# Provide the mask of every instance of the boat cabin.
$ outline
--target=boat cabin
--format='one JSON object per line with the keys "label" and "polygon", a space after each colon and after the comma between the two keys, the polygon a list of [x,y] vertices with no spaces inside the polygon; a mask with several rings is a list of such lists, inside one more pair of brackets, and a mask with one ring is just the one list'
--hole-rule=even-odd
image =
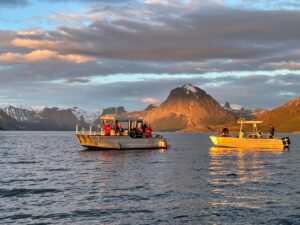
{"label": "boat cabin", "polygon": [[[104,130],[104,135],[118,135],[137,137],[142,137],[142,132],[144,124],[144,120],[141,118],[131,118],[121,117],[117,115],[113,114],[107,114],[100,117],[101,125]],[[108,130],[106,130],[106,126],[107,127],[109,126],[110,133],[108,134]]]}
{"label": "boat cabin", "polygon": [[257,125],[258,124],[260,124],[264,122],[262,121],[251,121],[239,120],[238,123],[240,124],[239,137],[239,138],[243,138],[245,133],[244,130],[245,125],[249,125],[252,126],[252,131],[248,136],[252,138],[258,138],[258,137],[260,138],[262,134],[258,132]]}

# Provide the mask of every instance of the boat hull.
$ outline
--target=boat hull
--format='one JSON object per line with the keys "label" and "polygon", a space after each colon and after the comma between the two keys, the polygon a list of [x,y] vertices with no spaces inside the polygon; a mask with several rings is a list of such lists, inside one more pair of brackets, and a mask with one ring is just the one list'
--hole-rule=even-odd
{"label": "boat hull", "polygon": [[87,148],[92,149],[147,149],[152,149],[167,148],[167,140],[161,137],[139,138],[132,138],[128,136],[108,136],[98,135],[80,134],[76,134],[76,136],[80,145]]}
{"label": "boat hull", "polygon": [[212,141],[215,146],[226,147],[238,148],[247,149],[283,149],[289,146],[289,144],[285,144],[283,140],[279,138],[271,138],[273,139],[267,138],[244,138],[228,137],[210,136],[211,141]]}

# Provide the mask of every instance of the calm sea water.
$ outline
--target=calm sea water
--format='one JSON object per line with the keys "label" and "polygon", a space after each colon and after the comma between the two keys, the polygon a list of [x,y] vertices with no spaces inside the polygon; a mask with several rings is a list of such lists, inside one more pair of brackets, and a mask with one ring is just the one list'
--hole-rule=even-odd
{"label": "calm sea water", "polygon": [[7,224],[300,224],[300,135],[289,135],[293,144],[289,151],[265,151],[237,150],[210,148],[209,134],[185,133],[165,133],[172,146],[167,150],[90,151],[83,151],[77,142],[72,132],[0,132],[0,224]]}

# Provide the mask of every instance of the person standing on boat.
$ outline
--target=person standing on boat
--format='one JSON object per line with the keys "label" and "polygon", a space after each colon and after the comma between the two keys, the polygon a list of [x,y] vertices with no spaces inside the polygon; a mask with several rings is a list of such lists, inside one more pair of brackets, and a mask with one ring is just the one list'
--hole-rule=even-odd
{"label": "person standing on boat", "polygon": [[152,130],[150,124],[149,125],[145,127],[145,136],[146,138],[150,138],[152,136],[151,132]]}
{"label": "person standing on boat", "polygon": [[273,125],[271,123],[269,130],[269,137],[272,138],[273,138],[275,133],[275,129]]}
{"label": "person standing on boat", "polygon": [[229,135],[229,129],[226,127],[224,127],[222,131],[222,137],[228,137]]}
{"label": "person standing on boat", "polygon": [[123,130],[121,122],[118,122],[117,125],[117,134],[121,136],[122,134],[123,136]]}
{"label": "person standing on boat", "polygon": [[263,136],[262,131],[260,129],[257,134],[258,139],[259,138],[262,138]]}
{"label": "person standing on boat", "polygon": [[104,135],[106,136],[110,136],[111,130],[111,126],[106,122],[105,121],[104,130]]}

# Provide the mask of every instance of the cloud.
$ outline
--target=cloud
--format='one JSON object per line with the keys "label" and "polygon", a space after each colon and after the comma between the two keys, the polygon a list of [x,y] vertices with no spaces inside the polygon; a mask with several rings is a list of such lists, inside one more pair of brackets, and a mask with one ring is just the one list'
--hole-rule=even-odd
{"label": "cloud", "polygon": [[267,0],[254,0],[256,1],[248,0],[239,0],[235,1],[226,1],[232,4],[233,6],[245,8],[253,8],[267,10],[283,10],[281,9],[292,10],[298,9],[300,8],[300,4],[298,0],[283,0],[285,1],[279,0],[275,0],[271,1]]}
{"label": "cloud", "polygon": [[[0,0],[0,7],[1,5],[8,6],[18,6],[23,5],[34,4],[34,1],[30,0]],[[86,3],[89,2],[97,3],[106,2],[105,0],[70,0],[44,0],[44,2],[64,2],[69,2],[74,1]],[[130,2],[135,0],[110,0],[109,3],[112,4],[116,4],[126,2]]]}
{"label": "cloud", "polygon": [[57,52],[48,50],[36,50],[26,54],[12,53],[5,53],[0,55],[0,64],[6,65],[9,64],[24,64],[40,62],[51,59],[58,59],[64,61],[75,63],[83,63],[88,61],[92,59],[89,58],[84,56],[76,55],[70,55],[72,54],[66,55],[59,55]]}
{"label": "cloud", "polygon": [[[45,48],[49,49],[58,48],[62,43],[58,41],[46,40],[47,39],[41,40],[37,40],[26,38],[16,38],[11,41],[12,46],[13,45],[19,47],[23,47],[36,49]],[[24,34],[27,35],[31,35],[31,34],[35,35],[37,33],[25,32],[26,33],[21,32],[17,33],[20,35]]]}
{"label": "cloud", "polygon": [[160,102],[160,100],[155,98],[151,98],[150,97],[142,99],[143,104],[144,103],[151,104],[156,104]]}
{"label": "cloud", "polygon": [[24,36],[20,35],[11,42],[15,46],[33,48],[44,46],[48,49],[58,51],[65,54],[74,54],[116,60],[163,62],[201,61],[208,60],[247,60],[251,61],[260,60],[279,54],[289,55],[292,50],[297,49],[300,32],[297,28],[300,21],[300,16],[298,12],[276,11],[268,11],[264,12],[252,10],[252,11],[232,9],[219,5],[214,5],[209,7],[201,5],[190,10],[189,5],[184,5],[179,9],[172,7],[151,5],[149,9],[145,6],[140,9],[131,7],[123,9],[103,9],[103,14],[99,11],[102,16],[91,19],[91,25],[76,28],[62,27],[55,31],[47,32],[47,40],[44,36],[28,35]]}
{"label": "cloud", "polygon": [[[145,72],[151,69],[150,64],[155,64],[152,72],[171,73],[191,73],[207,71],[226,70],[251,70],[273,61],[296,60],[300,54],[294,51],[299,50],[298,43],[300,32],[297,28],[300,21],[300,16],[297,12],[283,11],[270,11],[262,12],[258,10],[243,10],[226,7],[217,1],[206,1],[200,3],[196,1],[190,1],[186,3],[178,2],[172,2],[177,5],[159,5],[159,1],[154,1],[155,4],[136,5],[132,4],[123,8],[117,7],[109,7],[91,6],[90,11],[84,10],[84,15],[72,15],[72,19],[76,20],[81,17],[90,19],[90,25],[77,27],[62,27],[51,31],[19,32],[10,42],[10,48],[14,48],[13,52],[24,51],[25,48],[38,50],[43,49],[56,52],[60,55],[74,55],[106,61],[110,64],[104,66],[115,72],[133,72],[131,64],[138,61],[139,72]],[[112,64],[120,64],[112,70]],[[101,74],[105,74],[107,70],[101,69]],[[77,59],[78,63],[82,59]]]}
{"label": "cloud", "polygon": [[[51,19],[56,26],[47,29],[40,27],[14,31],[0,30],[0,95],[11,96],[11,100],[20,98],[14,94],[16,89],[25,96],[20,100],[37,104],[54,104],[58,101],[72,105],[76,98],[76,103],[89,107],[111,106],[123,104],[130,109],[144,108],[144,103],[149,104],[158,99],[165,99],[172,88],[190,82],[203,88],[220,102],[230,101],[248,107],[273,107],[289,99],[284,93],[299,95],[299,67],[300,49],[299,45],[300,33],[299,29],[300,15],[297,10],[262,10],[258,7],[251,8],[243,6],[227,7],[225,1],[194,0],[186,1],[154,0],[145,4],[139,1],[115,1],[107,6],[106,1],[82,1],[81,5],[85,8],[67,9],[53,9]],[[54,4],[63,1],[47,1],[47,5]],[[143,103],[141,99],[149,99]]]}
{"label": "cloud", "polygon": [[68,84],[75,83],[86,83],[90,82],[90,79],[89,79],[85,77],[72,77],[74,78],[70,78],[66,80],[66,83],[70,83]]}
{"label": "cloud", "polygon": [[262,65],[262,68],[269,68],[269,69],[271,68],[276,69],[281,68],[293,70],[300,70],[300,63],[299,63],[292,61],[283,61],[281,62],[274,62],[266,63]]}

